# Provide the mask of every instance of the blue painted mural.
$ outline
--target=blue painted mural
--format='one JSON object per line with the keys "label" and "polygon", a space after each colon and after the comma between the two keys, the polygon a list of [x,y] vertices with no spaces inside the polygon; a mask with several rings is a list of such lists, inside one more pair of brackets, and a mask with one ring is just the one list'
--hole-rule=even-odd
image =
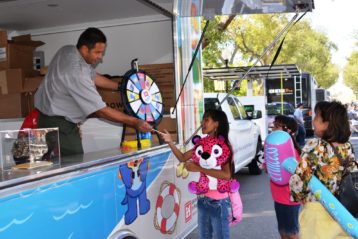
{"label": "blue painted mural", "polygon": [[149,169],[149,162],[148,158],[140,158],[140,159],[132,161],[119,167],[119,177],[123,182],[126,188],[125,196],[121,204],[123,205],[127,205],[128,208],[125,214],[125,224],[128,225],[132,223],[137,217],[137,200],[139,205],[139,211],[140,215],[144,215],[149,211],[150,207],[150,202],[147,197],[146,192],[147,188],[146,185],[146,181],[147,173]]}
{"label": "blue painted mural", "polygon": [[[2,198],[0,198],[0,238],[96,238],[106,238],[123,218],[128,209],[126,205],[120,204],[126,194],[126,188],[122,181],[118,177],[119,162],[118,164],[99,171],[86,174],[29,190]],[[146,187],[148,187],[160,173],[169,156],[170,151],[164,153],[148,157],[145,160],[151,165],[151,169],[147,172],[146,181]]]}

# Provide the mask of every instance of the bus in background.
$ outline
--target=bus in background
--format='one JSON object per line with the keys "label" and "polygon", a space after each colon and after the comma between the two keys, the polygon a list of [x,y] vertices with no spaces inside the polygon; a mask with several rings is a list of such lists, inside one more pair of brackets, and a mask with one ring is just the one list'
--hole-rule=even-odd
{"label": "bus in background", "polygon": [[325,101],[331,101],[331,97],[330,92],[326,89],[321,88],[317,88],[316,91],[316,102]]}
{"label": "bus in background", "polygon": [[305,127],[307,135],[309,136],[313,135],[312,121],[312,117],[314,113],[314,107],[316,103],[316,94],[317,82],[311,74],[307,73],[302,73],[298,75],[288,78],[280,79],[282,78],[270,78],[266,79],[266,87],[267,103],[280,102],[283,100],[283,102],[289,103],[296,107],[298,103],[303,103],[304,107],[303,111],[304,115]]}

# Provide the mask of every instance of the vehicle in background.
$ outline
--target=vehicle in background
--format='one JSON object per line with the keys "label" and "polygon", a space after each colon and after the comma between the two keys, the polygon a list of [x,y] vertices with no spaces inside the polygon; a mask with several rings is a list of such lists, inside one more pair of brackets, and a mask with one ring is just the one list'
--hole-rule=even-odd
{"label": "vehicle in background", "polygon": [[331,101],[331,99],[330,92],[328,90],[321,88],[317,88],[316,91],[316,102],[325,101]]}
{"label": "vehicle in background", "polygon": [[273,126],[273,122],[275,118],[275,116],[280,115],[284,115],[292,117],[294,117],[294,113],[295,109],[293,105],[289,103],[285,102],[271,102],[273,103],[269,103],[266,105],[267,119],[268,124],[267,125],[269,134],[272,130]]}
{"label": "vehicle in background", "polygon": [[250,174],[258,175],[262,172],[258,165],[259,158],[262,153],[262,140],[260,127],[256,123],[251,120],[254,119],[258,119],[262,117],[262,111],[252,111],[249,116],[246,111],[244,105],[242,105],[238,98],[230,94],[225,101],[219,106],[219,103],[223,100],[227,93],[204,93],[204,99],[205,109],[215,109],[217,108],[222,110],[226,113],[230,126],[229,138],[233,151],[233,156],[235,167],[235,172],[239,171],[242,167],[248,166]]}
{"label": "vehicle in background", "polygon": [[304,107],[303,111],[305,124],[306,133],[307,137],[313,135],[312,118],[314,114],[314,107],[316,103],[316,96],[317,82],[311,74],[307,73],[301,73],[301,74],[288,78],[283,79],[279,78],[272,78],[266,79],[266,87],[267,103],[278,102],[286,102],[292,104],[295,108],[298,103],[303,103]]}

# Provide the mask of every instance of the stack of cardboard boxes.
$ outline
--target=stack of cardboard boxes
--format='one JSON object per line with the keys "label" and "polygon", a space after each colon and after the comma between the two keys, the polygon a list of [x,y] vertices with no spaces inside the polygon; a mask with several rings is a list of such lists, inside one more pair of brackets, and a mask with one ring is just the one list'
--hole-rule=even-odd
{"label": "stack of cardboard boxes", "polygon": [[32,41],[30,35],[26,35],[14,37],[10,40],[7,39],[7,32],[0,30],[0,119],[25,117],[33,108],[34,93],[41,82],[43,77],[41,76],[39,71],[34,70],[33,65],[33,52],[35,48],[44,44],[42,41]]}

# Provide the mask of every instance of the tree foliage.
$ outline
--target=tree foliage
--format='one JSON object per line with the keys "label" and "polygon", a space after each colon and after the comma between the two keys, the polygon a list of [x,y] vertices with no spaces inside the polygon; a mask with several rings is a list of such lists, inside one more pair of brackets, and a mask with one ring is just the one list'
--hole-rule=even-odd
{"label": "tree foliage", "polygon": [[[345,65],[343,73],[344,83],[351,87],[356,95],[358,92],[358,50],[354,50],[356,51],[353,51],[348,59],[347,64]],[[357,41],[356,42],[356,47],[358,47],[358,34],[357,32],[355,37]]]}
{"label": "tree foliage", "polygon": [[[206,46],[203,51],[203,59],[205,67],[216,67],[225,66],[223,56],[223,52],[230,53],[228,59],[229,66],[236,66],[251,65],[256,61],[277,35],[286,25],[289,22],[288,15],[279,14],[259,14],[261,15],[236,16],[225,30],[216,26],[222,26],[226,19],[222,17],[216,17],[209,25],[206,35]],[[331,52],[337,49],[336,45],[330,41],[324,33],[314,30],[308,21],[302,19],[289,30],[279,56],[274,64],[296,64],[302,71],[310,73],[314,76],[320,86],[326,88],[332,85],[338,78],[339,72],[339,68],[332,63],[332,57]],[[276,44],[275,48],[269,52],[259,61],[259,65],[270,65],[279,44]]]}

